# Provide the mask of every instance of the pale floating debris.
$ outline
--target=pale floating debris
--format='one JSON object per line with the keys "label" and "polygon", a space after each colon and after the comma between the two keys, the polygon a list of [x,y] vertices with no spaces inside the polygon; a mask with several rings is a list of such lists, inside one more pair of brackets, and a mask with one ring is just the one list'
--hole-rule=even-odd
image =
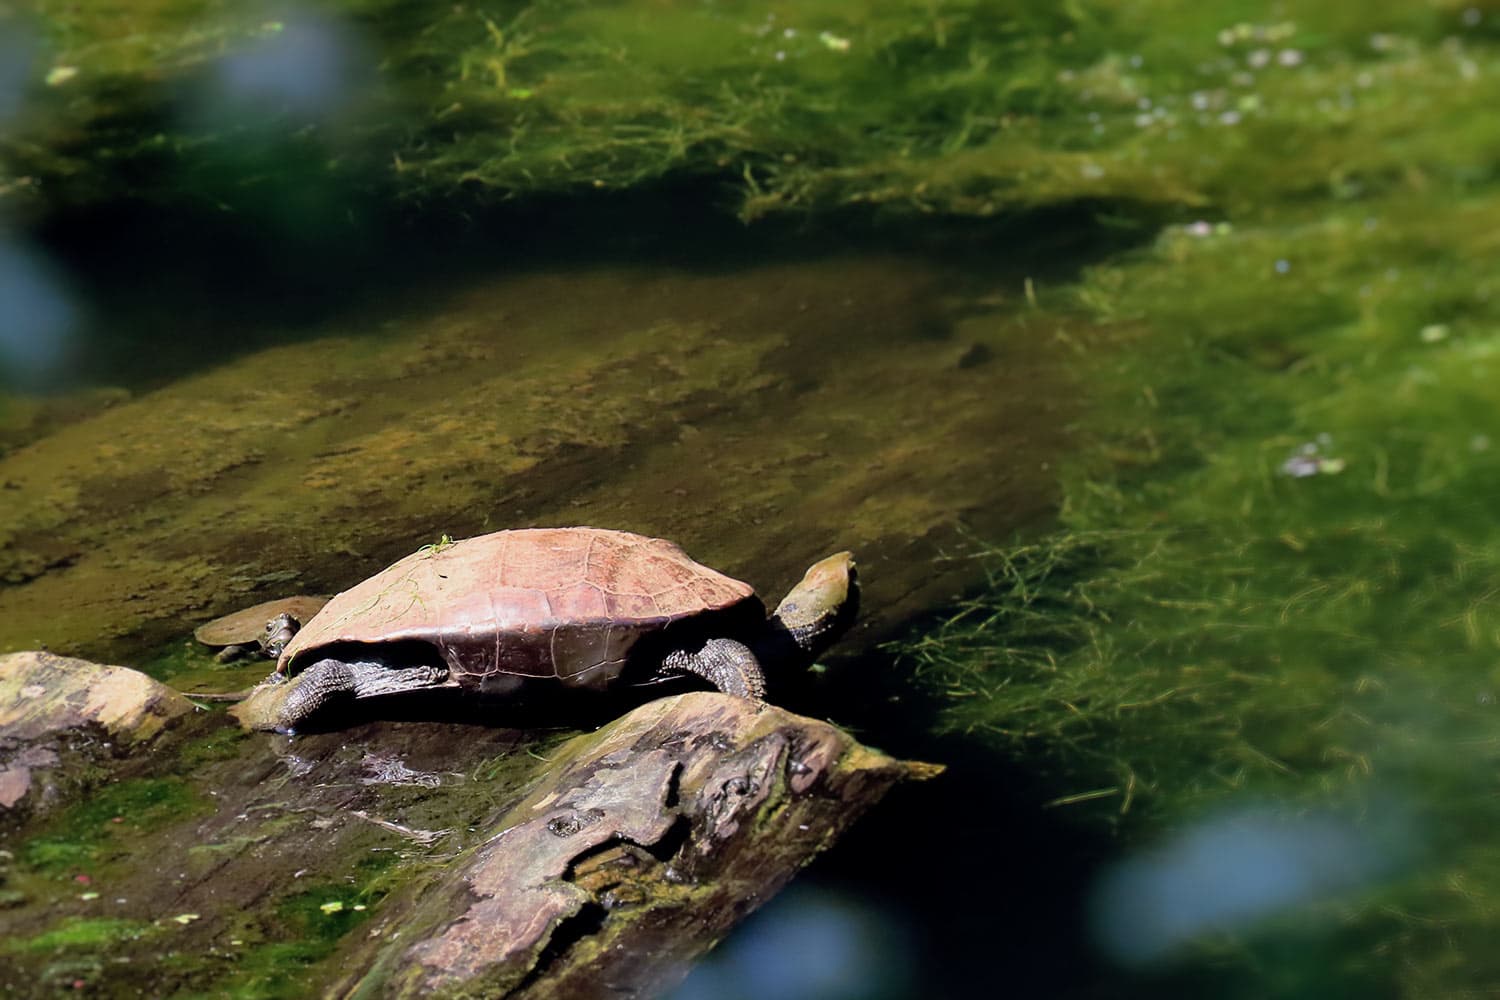
{"label": "pale floating debris", "polygon": [[414,770],[408,767],[397,756],[367,753],[360,763],[366,775],[360,779],[362,784],[416,785],[428,788],[437,788],[442,782],[440,775]]}
{"label": "pale floating debris", "polygon": [[1335,475],[1345,470],[1347,464],[1346,459],[1324,455],[1322,450],[1331,443],[1331,438],[1325,434],[1320,434],[1317,440],[1304,443],[1280,465],[1280,473],[1293,478],[1306,478],[1318,475]]}
{"label": "pale floating debris", "polygon": [[1284,41],[1296,33],[1296,25],[1292,22],[1284,22],[1268,25],[1253,25],[1243,21],[1231,27],[1220,30],[1217,35],[1218,43],[1224,47],[1231,47],[1242,42],[1271,43]]}
{"label": "pale floating debris", "polygon": [[199,919],[200,915],[196,913],[184,913],[176,916],[171,919],[180,924],[185,926]]}
{"label": "pale floating debris", "polygon": [[1207,817],[1154,847],[1141,850],[1106,868],[1095,884],[1090,904],[1091,928],[1099,946],[1123,963],[1143,965],[1165,959],[1194,941],[1236,934],[1263,920],[1296,913],[1377,886],[1386,879],[1398,876],[1421,846],[1412,810],[1402,801],[1390,801],[1371,818],[1332,811],[1251,808]]}
{"label": "pale floating debris", "polygon": [[78,896],[79,900],[84,901],[91,901],[100,897],[100,893],[91,891],[83,893]]}
{"label": "pale floating debris", "polygon": [[839,52],[848,52],[852,44],[849,38],[836,35],[828,31],[822,31],[817,38],[828,49]]}
{"label": "pale floating debris", "polygon": [[320,907],[321,912],[329,915],[341,912],[344,908],[344,903],[340,901],[333,901],[322,904]]}
{"label": "pale floating debris", "polygon": [[1450,333],[1450,329],[1447,324],[1435,323],[1424,326],[1419,333],[1422,343],[1433,344],[1446,340]]}
{"label": "pale floating debris", "polygon": [[52,68],[45,77],[45,84],[55,87],[67,83],[76,77],[79,71],[77,67],[73,66],[60,65]]}

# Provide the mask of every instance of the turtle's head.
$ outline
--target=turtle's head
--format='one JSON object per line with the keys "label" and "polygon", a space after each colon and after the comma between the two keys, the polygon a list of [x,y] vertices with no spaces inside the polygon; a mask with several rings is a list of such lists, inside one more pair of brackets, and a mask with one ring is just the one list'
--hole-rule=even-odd
{"label": "turtle's head", "polygon": [[857,611],[859,592],[855,561],[851,553],[846,551],[826,557],[809,568],[802,579],[779,604],[770,619],[773,629],[785,632],[809,660],[814,659],[836,639],[852,622]]}
{"label": "turtle's head", "polygon": [[279,659],[285,647],[302,627],[301,621],[290,613],[282,612],[268,621],[263,632],[258,641],[261,649],[266,656],[273,659]]}

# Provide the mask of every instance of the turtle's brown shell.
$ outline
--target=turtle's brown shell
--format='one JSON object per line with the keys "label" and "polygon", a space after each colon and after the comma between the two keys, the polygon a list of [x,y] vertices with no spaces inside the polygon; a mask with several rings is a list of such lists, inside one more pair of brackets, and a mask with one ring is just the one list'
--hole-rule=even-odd
{"label": "turtle's brown shell", "polygon": [[632,648],[642,639],[705,616],[723,619],[723,628],[741,628],[764,619],[764,610],[750,586],[695,562],[672,542],[621,531],[576,527],[503,531],[422,549],[333,598],[285,647],[277,669],[290,674],[341,647],[420,643],[430,644],[461,686],[506,691],[522,677],[557,678],[573,686],[601,687],[621,671]]}

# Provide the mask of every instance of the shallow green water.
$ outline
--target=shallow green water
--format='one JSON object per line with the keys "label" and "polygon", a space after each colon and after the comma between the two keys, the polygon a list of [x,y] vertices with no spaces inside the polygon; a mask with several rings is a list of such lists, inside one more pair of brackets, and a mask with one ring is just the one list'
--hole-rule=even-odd
{"label": "shallow green water", "polygon": [[[345,15],[209,21],[196,4],[142,4],[131,33],[100,13],[43,3],[28,21],[31,87],[0,148],[0,200],[15,222],[4,238],[47,266],[78,316],[68,348],[45,364],[5,341],[11,385],[0,418],[0,650],[41,646],[139,664],[209,688],[217,675],[181,650],[194,623],[281,592],[337,590],[440,534],[587,521],[665,535],[770,593],[821,552],[854,547],[867,583],[865,621],[793,707],[852,725],[869,744],[952,765],[944,780],[902,792],[811,871],[808,890],[731,941],[686,995],[731,996],[737,960],[764,969],[809,911],[846,934],[825,995],[958,995],[979,975],[1016,995],[1446,996],[1500,989],[1491,949],[1500,880],[1495,828],[1497,585],[1496,188],[1497,10],[1483,4],[1179,4],[510,5],[492,12],[351,1]],[[273,89],[278,115],[247,111],[266,91],[229,91],[216,51],[261,52],[303,67],[328,45],[357,67],[329,106]],[[901,959],[876,983],[853,974],[870,949]],[[871,930],[839,916],[849,904],[880,917]]]}

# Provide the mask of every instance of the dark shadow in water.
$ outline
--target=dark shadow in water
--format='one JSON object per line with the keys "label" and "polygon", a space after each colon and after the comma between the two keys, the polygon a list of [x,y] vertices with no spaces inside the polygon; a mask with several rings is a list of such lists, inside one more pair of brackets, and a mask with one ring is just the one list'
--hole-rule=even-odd
{"label": "dark shadow in water", "polygon": [[[1092,984],[1113,978],[1088,945],[1083,899],[1099,866],[1119,849],[1107,829],[1072,822],[1066,812],[1042,805],[1057,794],[1031,761],[1009,757],[977,738],[933,736],[939,704],[898,679],[901,666],[876,652],[840,670],[866,679],[857,703],[849,704],[850,683],[837,684],[841,703],[828,703],[809,690],[796,709],[828,716],[895,757],[942,763],[948,770],[933,780],[900,786],[841,839],[836,849],[817,859],[797,883],[806,890],[831,892],[884,915],[909,957],[912,978],[929,998],[970,998],[978,995],[1041,997],[1076,995]],[[775,902],[761,919],[779,920]]]}
{"label": "dark shadow in water", "polygon": [[73,365],[61,379],[63,386],[101,382],[138,388],[158,385],[260,348],[301,338],[312,327],[354,307],[413,301],[464,281],[497,274],[607,266],[658,267],[718,273],[758,264],[853,255],[908,255],[940,264],[962,289],[965,277],[992,284],[999,275],[1056,282],[1106,255],[1151,238],[1167,210],[1155,205],[1081,202],[998,219],[936,218],[898,219],[866,209],[821,214],[815,220],[790,214],[745,225],[732,216],[732,182],[719,177],[681,179],[627,192],[588,192],[478,206],[428,204],[421,215],[323,184],[288,208],[273,190],[239,211],[170,209],[128,202],[55,217],[32,236],[68,276],[87,318]]}
{"label": "dark shadow in water", "polygon": [[405,693],[355,701],[351,699],[326,706],[305,725],[298,728],[298,734],[334,732],[365,724],[386,721],[423,722],[478,726],[493,729],[592,731],[657,698],[710,688],[692,678],[675,678],[655,684],[614,686],[606,692],[564,688],[554,683],[535,682],[516,695],[490,696],[449,688]]}
{"label": "dark shadow in water", "polygon": [[[1102,874],[1139,845],[1127,820],[1115,825],[1083,806],[1049,806],[1061,790],[1042,746],[1006,753],[993,741],[960,735],[937,736],[942,702],[903,678],[903,664],[879,650],[836,667],[842,677],[825,685],[813,676],[781,685],[779,702],[794,711],[830,719],[893,756],[944,764],[947,770],[932,780],[898,786],[794,883],[802,896],[773,901],[747,924],[744,934],[767,936],[758,924],[795,926],[806,919],[805,899],[826,897],[883,922],[885,947],[901,951],[903,973],[920,988],[904,995],[961,1000],[979,996],[1156,1000],[1161,997],[1212,996],[1244,1000],[1315,997],[1384,1000],[1397,996],[1395,980],[1376,962],[1357,968],[1346,957],[1368,951],[1368,942],[1348,940],[1350,928],[1243,939],[1219,954],[1170,956],[1139,968],[1117,966],[1097,947],[1089,909]],[[785,994],[816,1000],[903,995],[878,991],[856,994],[810,988]],[[702,1000],[704,993],[689,991],[673,1000]]]}

